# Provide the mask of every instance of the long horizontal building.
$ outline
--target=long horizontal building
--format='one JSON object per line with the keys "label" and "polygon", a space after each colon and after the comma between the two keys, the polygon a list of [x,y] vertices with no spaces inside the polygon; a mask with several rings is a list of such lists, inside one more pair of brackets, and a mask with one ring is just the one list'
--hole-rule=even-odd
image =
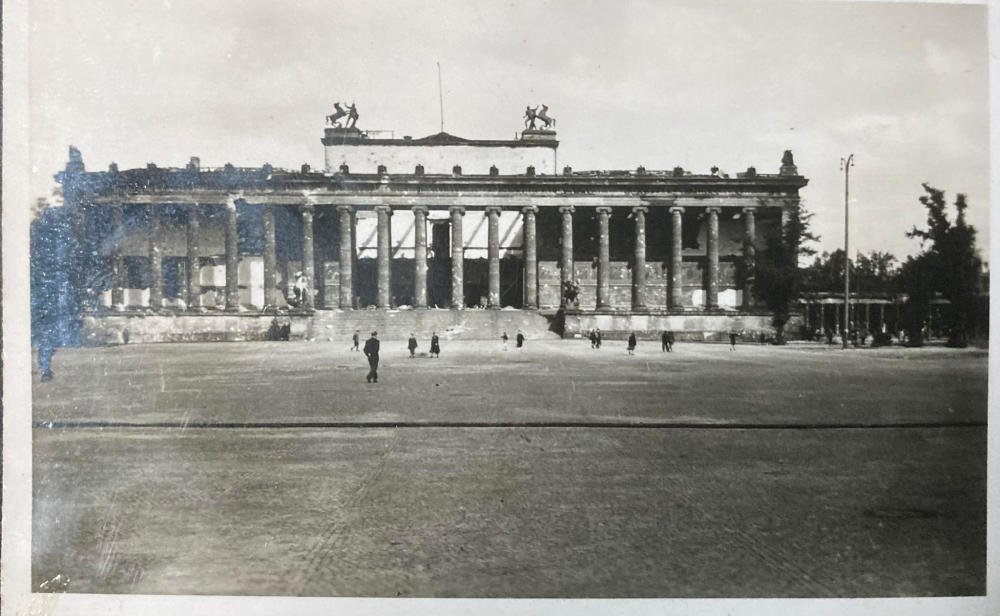
{"label": "long horizontal building", "polygon": [[147,168],[88,172],[74,147],[59,179],[86,265],[78,278],[86,288],[84,334],[90,341],[232,339],[264,337],[276,314],[292,324],[292,336],[331,336],[380,323],[391,337],[419,328],[491,338],[500,327],[574,335],[597,327],[609,333],[675,331],[681,336],[708,337],[734,330],[770,330],[770,314],[754,300],[754,259],[766,233],[776,230],[799,203],[798,190],[807,184],[787,151],[776,174],[757,173],[752,167],[732,178],[717,170],[701,176],[685,170],[580,171],[558,166],[555,131],[528,129],[512,140],[469,140],[442,133],[424,138],[378,138],[355,128],[329,126],[324,130],[325,168],[290,171],[271,168],[202,167],[196,157],[184,168]]}

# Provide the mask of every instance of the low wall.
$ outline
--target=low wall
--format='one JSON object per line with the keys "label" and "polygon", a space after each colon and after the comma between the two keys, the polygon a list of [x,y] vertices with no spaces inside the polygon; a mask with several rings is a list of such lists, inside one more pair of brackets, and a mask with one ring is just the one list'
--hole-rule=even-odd
{"label": "low wall", "polygon": [[[83,344],[88,345],[100,345],[129,343],[231,341],[266,340],[274,317],[254,314],[182,315],[149,315],[136,314],[126,315],[88,316],[83,319]],[[290,339],[305,339],[310,329],[310,317],[305,315],[278,316],[279,324],[291,326]]]}

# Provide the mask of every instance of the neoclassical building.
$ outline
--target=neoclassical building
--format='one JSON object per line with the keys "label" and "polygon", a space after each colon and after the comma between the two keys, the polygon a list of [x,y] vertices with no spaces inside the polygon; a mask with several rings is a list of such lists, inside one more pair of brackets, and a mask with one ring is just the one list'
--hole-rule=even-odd
{"label": "neoclassical building", "polygon": [[[133,339],[155,340],[258,337],[277,313],[292,321],[295,335],[315,336],[320,323],[340,331],[381,319],[387,329],[468,323],[472,312],[502,311],[513,328],[546,322],[549,328],[569,335],[597,327],[613,332],[673,330],[698,337],[738,329],[770,329],[770,315],[754,300],[754,261],[765,234],[778,228],[799,202],[799,190],[807,184],[787,151],[774,173],[759,173],[752,167],[731,177],[717,170],[699,175],[681,168],[584,171],[558,166],[556,131],[528,128],[511,140],[469,140],[442,133],[423,138],[383,138],[337,124],[323,129],[324,169],[205,167],[194,157],[186,167],[119,170],[113,162],[106,171],[86,171],[81,154],[72,147],[67,167],[58,176],[86,270],[77,279],[86,287],[85,334],[99,343],[130,328]],[[482,316],[481,323],[498,323],[497,317]]]}

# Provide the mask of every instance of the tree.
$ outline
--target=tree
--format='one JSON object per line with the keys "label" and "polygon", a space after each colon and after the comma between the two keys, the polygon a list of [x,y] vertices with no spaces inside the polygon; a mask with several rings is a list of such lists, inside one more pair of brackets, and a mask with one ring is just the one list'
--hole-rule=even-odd
{"label": "tree", "polygon": [[[923,187],[927,194],[920,197],[919,201],[927,209],[927,229],[914,228],[907,233],[907,237],[920,239],[923,251],[912,261],[911,270],[905,278],[905,288],[910,297],[907,304],[907,312],[913,312],[911,328],[928,313],[932,293],[939,293],[951,303],[944,316],[949,346],[967,347],[970,336],[974,334],[980,315],[978,296],[980,289],[982,265],[975,243],[977,230],[966,222],[965,213],[967,206],[965,194],[958,194],[954,203],[956,213],[954,223],[949,219],[944,192],[924,183]],[[911,335],[918,332],[913,328]]]}
{"label": "tree", "polygon": [[802,287],[803,271],[799,266],[800,257],[813,255],[816,251],[806,244],[819,238],[809,231],[810,221],[813,216],[796,203],[786,208],[787,219],[780,227],[768,229],[764,234],[764,249],[757,254],[755,266],[755,280],[754,291],[757,296],[773,314],[772,323],[776,331],[776,344],[784,344],[784,328],[790,317],[791,307],[798,299]]}

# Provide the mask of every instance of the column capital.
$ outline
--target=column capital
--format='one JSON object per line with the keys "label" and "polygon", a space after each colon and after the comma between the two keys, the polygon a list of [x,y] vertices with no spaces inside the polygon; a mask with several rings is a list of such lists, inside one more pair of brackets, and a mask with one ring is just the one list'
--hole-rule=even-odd
{"label": "column capital", "polygon": [[559,212],[563,214],[567,213],[571,214],[575,212],[575,207],[571,205],[567,206],[559,206]]}
{"label": "column capital", "polygon": [[351,213],[354,211],[354,207],[350,205],[346,205],[340,204],[342,205],[336,205],[336,209],[341,213],[348,212],[346,213]]}
{"label": "column capital", "polygon": [[681,206],[671,206],[668,211],[672,214],[676,213],[679,214],[683,214],[685,210],[685,208]]}
{"label": "column capital", "polygon": [[756,212],[759,208],[756,206],[748,206],[746,207],[742,207],[741,209],[742,213],[749,214],[755,214]]}
{"label": "column capital", "polygon": [[495,214],[500,215],[502,211],[502,207],[498,206],[487,206],[484,210],[487,215]]}
{"label": "column capital", "polygon": [[538,206],[534,205],[529,205],[527,206],[523,206],[521,209],[523,214],[532,213],[537,213],[539,209]]}
{"label": "column capital", "polygon": [[650,208],[644,205],[640,206],[636,206],[631,208],[632,213],[637,215],[640,214],[647,214]]}
{"label": "column capital", "polygon": [[301,213],[306,214],[313,214],[315,210],[314,204],[310,203],[305,203],[298,206]]}
{"label": "column capital", "polygon": [[380,204],[374,206],[374,211],[379,212],[384,212],[391,216],[393,212],[393,208],[388,205]]}
{"label": "column capital", "polygon": [[710,206],[705,208],[705,212],[709,214],[713,214],[713,213],[717,215],[722,212],[721,211],[721,207],[715,206]]}
{"label": "column capital", "polygon": [[427,215],[429,211],[428,206],[424,205],[418,205],[410,207],[411,211],[415,214],[420,213]]}
{"label": "column capital", "polygon": [[612,213],[612,208],[608,206],[600,206],[596,208],[596,212],[599,214],[604,214],[610,216]]}
{"label": "column capital", "polygon": [[450,206],[449,209],[449,213],[453,215],[457,213],[463,217],[465,213],[465,208],[461,206]]}

